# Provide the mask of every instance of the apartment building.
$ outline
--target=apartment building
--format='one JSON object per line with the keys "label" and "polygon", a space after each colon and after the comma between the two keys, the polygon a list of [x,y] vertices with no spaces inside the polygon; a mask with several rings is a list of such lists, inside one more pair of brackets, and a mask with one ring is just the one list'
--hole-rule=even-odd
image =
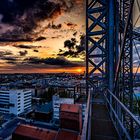
{"label": "apartment building", "polygon": [[30,90],[0,90],[0,112],[2,113],[6,113],[18,115],[30,109],[31,109],[31,103],[32,91]]}

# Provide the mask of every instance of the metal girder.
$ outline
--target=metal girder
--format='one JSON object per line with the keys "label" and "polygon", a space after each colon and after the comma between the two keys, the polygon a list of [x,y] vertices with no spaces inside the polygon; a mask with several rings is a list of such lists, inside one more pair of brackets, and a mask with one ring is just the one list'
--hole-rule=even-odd
{"label": "metal girder", "polygon": [[[125,0],[120,2],[120,9],[124,11],[120,11],[121,15],[120,18],[123,18],[119,20],[124,22],[120,22],[125,25],[121,25],[124,27],[123,34],[121,31],[120,34],[120,43],[121,41],[120,48],[120,54],[117,66],[116,74],[115,79],[115,90],[120,93],[119,94],[118,96],[123,103],[132,111],[133,90],[133,58],[132,60],[133,54],[132,36],[133,35],[132,18],[132,10],[134,2],[134,0]],[[119,90],[116,90],[117,89]]]}
{"label": "metal girder", "polygon": [[[119,43],[120,53],[118,61],[115,79],[115,87],[114,92],[116,95],[125,106],[132,112],[133,112],[133,45],[132,41],[133,33],[132,12],[133,10],[134,0],[121,0],[119,1],[120,11],[119,10],[120,18],[119,20],[120,24],[120,28],[119,32],[120,36],[120,45]],[[128,117],[125,112],[119,111],[119,108],[117,108],[120,115],[123,119],[124,121],[124,125],[127,130],[130,134],[130,135],[133,140],[134,134],[134,124],[132,118]]]}
{"label": "metal girder", "polygon": [[86,29],[86,44],[87,42],[86,49],[86,62],[87,66],[86,73],[87,81],[92,87],[97,88],[97,83],[94,82],[94,78],[98,75],[98,79],[95,80],[100,81],[102,81],[102,85],[103,87],[107,85],[107,75],[108,77],[106,66],[107,68],[108,54],[108,46],[107,48],[108,37],[108,0],[87,0],[87,6]]}
{"label": "metal girder", "polygon": [[[139,37],[139,35],[133,31],[133,26],[132,15],[134,0],[87,0],[86,36],[86,71],[87,83],[92,87],[97,89],[102,90],[102,88],[109,89],[112,93],[112,90],[114,94],[120,101],[129,111],[133,112],[133,45],[132,40]],[[121,110],[117,103],[112,96],[109,96],[108,99],[109,104],[111,105],[113,109],[118,115],[117,117],[122,120],[122,124],[125,129],[132,139],[134,138],[134,134],[135,126],[133,118],[128,116],[126,112]],[[123,137],[125,132],[121,132],[117,121],[113,115],[110,106],[109,107],[110,115],[115,124],[116,129],[120,132],[120,136],[125,139],[127,139]],[[99,84],[95,83],[95,79],[101,83]],[[133,32],[135,36],[133,37]]]}

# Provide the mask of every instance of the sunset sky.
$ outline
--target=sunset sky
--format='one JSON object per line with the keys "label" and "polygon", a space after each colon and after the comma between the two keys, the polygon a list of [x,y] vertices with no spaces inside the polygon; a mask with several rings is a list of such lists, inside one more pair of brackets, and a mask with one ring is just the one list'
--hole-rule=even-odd
{"label": "sunset sky", "polygon": [[[84,59],[85,54],[84,50],[85,46],[85,0],[0,0],[0,73],[15,73],[22,72],[26,73],[33,72],[45,72],[79,72],[79,73],[84,71]],[[136,22],[138,15],[139,11],[138,7],[136,7],[134,19]],[[140,19],[136,24],[138,28],[140,24]]]}
{"label": "sunset sky", "polygon": [[24,0],[24,2],[20,0],[1,0],[0,3],[0,59],[0,72],[12,72],[10,73],[17,72],[63,72],[61,71],[70,72],[80,72],[84,68],[80,68],[84,66],[83,60],[84,62],[84,46],[85,24],[85,7],[84,0]]}

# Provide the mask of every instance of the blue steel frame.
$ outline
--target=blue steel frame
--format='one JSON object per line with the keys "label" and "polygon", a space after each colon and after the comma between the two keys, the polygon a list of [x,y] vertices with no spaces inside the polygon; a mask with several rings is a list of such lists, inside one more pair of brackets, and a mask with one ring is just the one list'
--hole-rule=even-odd
{"label": "blue steel frame", "polygon": [[[86,68],[87,88],[90,86],[94,88],[98,94],[97,89],[109,89],[109,91],[114,93],[115,97],[121,101],[132,113],[133,111],[133,46],[132,41],[133,33],[132,12],[134,0],[87,0],[87,5],[86,30],[86,64],[87,62]],[[123,119],[123,124],[132,139],[134,138],[134,134],[135,126],[134,122],[133,117],[128,117],[126,112],[121,110],[121,107],[118,106],[118,102],[116,102],[116,98],[113,98],[112,94],[107,94],[109,103],[108,105],[111,117],[114,122],[116,128],[120,134],[123,140],[124,133],[121,134],[119,126],[115,116],[112,116],[113,112],[112,113],[112,108],[117,112],[119,117]],[[95,84],[98,82],[99,84]]]}
{"label": "blue steel frame", "polygon": [[[95,82],[103,83],[99,86],[103,88],[107,86],[108,74],[109,76],[108,69],[109,69],[107,63],[109,61],[108,58],[109,53],[108,52],[108,46],[107,48],[108,40],[108,14],[108,4],[106,0],[87,0],[87,8],[86,15],[87,13],[86,24],[86,48],[86,73],[87,83],[87,87],[90,86],[94,88],[94,90],[98,89],[98,84]],[[111,32],[110,35],[111,37]],[[98,78],[97,76],[98,74]]]}
{"label": "blue steel frame", "polygon": [[[132,13],[134,2],[134,0],[122,0],[119,2],[120,8],[120,22],[120,33],[119,31],[120,37],[120,52],[119,59],[117,65],[116,75],[115,80],[115,89],[114,91],[116,95],[125,106],[132,112],[133,112],[133,47],[132,40],[133,32]],[[125,126],[130,133],[132,139],[134,136],[134,124],[132,118],[130,118],[127,116],[125,112],[120,112],[119,110],[120,117],[121,115],[123,119],[126,126]]]}

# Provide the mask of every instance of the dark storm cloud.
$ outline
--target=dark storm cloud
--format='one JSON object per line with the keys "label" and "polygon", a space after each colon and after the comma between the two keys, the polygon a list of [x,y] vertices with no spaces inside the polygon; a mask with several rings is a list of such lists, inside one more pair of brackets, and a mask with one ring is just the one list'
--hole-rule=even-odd
{"label": "dark storm cloud", "polygon": [[8,51],[0,51],[0,57],[12,55],[14,54],[12,52],[7,50]]}
{"label": "dark storm cloud", "polygon": [[0,60],[3,60],[7,62],[5,63],[10,63],[13,64],[11,63],[16,64],[16,62],[18,59],[18,57],[13,55],[13,53],[12,52],[7,50],[8,51],[0,51]]}
{"label": "dark storm cloud", "polygon": [[64,48],[66,48],[66,50],[64,50],[60,49],[58,54],[59,56],[70,57],[78,57],[82,55],[85,55],[85,37],[83,34],[80,39],[80,43],[81,44],[77,45],[77,41],[76,38],[71,38],[70,40],[66,40],[64,43]]}
{"label": "dark storm cloud", "polygon": [[78,25],[70,22],[69,23],[65,23],[67,26],[73,28],[77,26]]}
{"label": "dark storm cloud", "polygon": [[24,49],[32,49],[32,46],[24,45],[16,45],[13,47]]}
{"label": "dark storm cloud", "polygon": [[41,48],[43,46],[38,46],[26,45],[14,45],[14,47],[22,49],[28,49]]}
{"label": "dark storm cloud", "polygon": [[0,57],[0,59],[6,61],[6,63],[11,64],[17,64],[18,62],[18,57],[14,56],[2,56],[4,57]]}
{"label": "dark storm cloud", "polygon": [[78,63],[71,62],[67,60],[64,58],[58,58],[60,57],[56,58],[44,58],[46,59],[42,58],[34,57],[29,57],[31,58],[26,58],[24,61],[24,63],[33,64],[43,64],[50,65],[63,66],[72,67],[76,66],[80,66],[80,64]]}
{"label": "dark storm cloud", "polygon": [[32,50],[35,52],[40,52],[37,50]]}
{"label": "dark storm cloud", "polygon": [[56,25],[52,22],[53,23],[49,23],[47,26],[47,28],[52,29],[61,29],[62,28],[62,24],[58,24]]}
{"label": "dark storm cloud", "polygon": [[[22,15],[23,16],[27,11],[28,13],[29,15],[26,16],[29,18],[29,16],[31,21],[34,17],[36,20],[40,20],[45,18],[52,15],[51,14],[58,6],[59,8],[59,5],[52,2],[50,2],[47,0],[15,0],[12,2],[11,2],[8,0],[1,0],[0,3],[0,13],[3,15],[2,22],[7,23],[12,23],[14,24],[17,19],[18,21],[17,17],[18,18],[20,19]],[[29,9],[30,12],[28,12]],[[33,23],[35,22],[33,21],[32,21]],[[31,25],[34,26],[34,24]],[[31,16],[33,17],[30,17]]]}
{"label": "dark storm cloud", "polygon": [[30,38],[26,37],[28,38],[24,37],[21,37],[17,34],[11,35],[13,34],[9,34],[8,31],[6,34],[0,35],[0,42],[32,42],[33,40],[33,39],[29,37]]}
{"label": "dark storm cloud", "polygon": [[54,36],[50,38],[54,39],[58,38],[56,39],[60,38],[63,38],[63,36],[61,35],[56,35],[58,36]]}
{"label": "dark storm cloud", "polygon": [[61,10],[66,12],[71,10],[75,5],[79,3],[79,0],[48,0],[50,1],[60,5],[61,9]]}
{"label": "dark storm cloud", "polygon": [[20,56],[26,56],[28,53],[28,51],[26,50],[24,51],[19,51]]}
{"label": "dark storm cloud", "polygon": [[41,36],[35,39],[37,40],[34,41],[41,41],[46,39],[46,37],[43,37]]}
{"label": "dark storm cloud", "polygon": [[77,35],[77,31],[73,33],[73,36],[76,36]]}
{"label": "dark storm cloud", "polygon": [[[11,31],[11,30],[6,31],[6,33],[1,34],[1,41],[12,40],[12,39],[16,40],[25,40],[29,38],[24,34],[29,33],[38,26],[38,22],[45,19],[52,17],[54,13],[60,12],[60,5],[49,1],[47,0],[15,0],[12,2],[11,2],[8,0],[0,0],[0,6],[1,24],[9,24],[9,27],[12,26],[15,28]],[[5,39],[6,37],[6,40]],[[31,40],[32,42],[32,39]]]}
{"label": "dark storm cloud", "polygon": [[[75,5],[81,3],[81,1],[77,0],[12,0],[14,1],[6,0],[0,0],[0,24],[2,24],[6,25],[6,28],[5,28],[2,26],[0,26],[1,27],[3,27],[4,31],[0,32],[0,41],[4,42],[8,41],[9,42],[31,41],[35,41],[36,35],[33,31],[37,27],[41,25],[37,24],[41,21],[48,19],[52,19],[52,20],[59,16],[63,13],[66,12],[70,12]],[[60,24],[56,25],[54,24],[49,28],[55,29],[59,29],[63,26]],[[67,25],[72,27],[77,25],[75,25],[71,23],[66,23]],[[42,41],[39,39],[37,39],[37,41]],[[7,28],[7,25],[8,26],[10,27]]]}

